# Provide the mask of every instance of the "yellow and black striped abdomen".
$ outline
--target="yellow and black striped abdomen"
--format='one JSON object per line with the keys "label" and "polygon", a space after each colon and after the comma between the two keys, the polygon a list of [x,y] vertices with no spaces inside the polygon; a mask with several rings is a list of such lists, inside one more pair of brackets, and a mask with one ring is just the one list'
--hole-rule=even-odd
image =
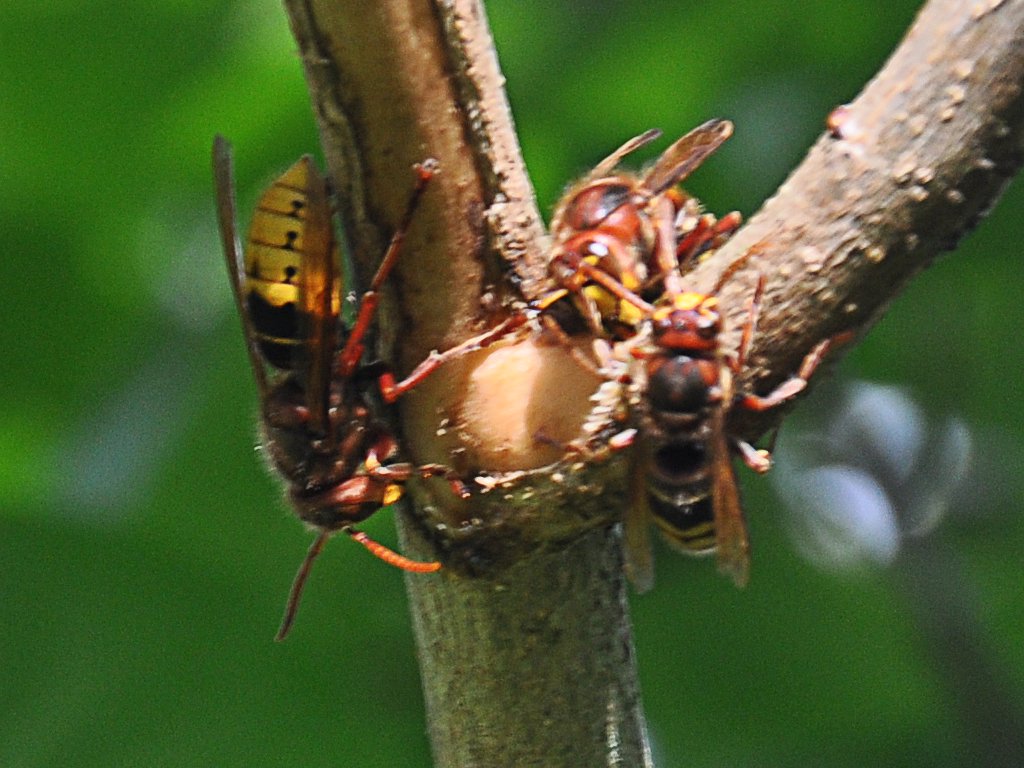
{"label": "yellow and black striped abdomen", "polygon": [[646,490],[648,507],[658,528],[666,540],[676,548],[694,554],[709,552],[714,549],[716,542],[714,508],[711,490],[709,458],[702,437],[677,439],[660,445],[653,455],[648,472]]}
{"label": "yellow and black striped abdomen", "polygon": [[712,552],[716,545],[716,536],[713,503],[710,493],[705,492],[691,503],[682,504],[664,503],[652,493],[647,497],[654,521],[664,538],[675,548],[691,554],[703,554]]}
{"label": "yellow and black striped abdomen", "polygon": [[[309,157],[303,157],[269,187],[260,199],[251,222],[244,259],[245,273],[245,301],[260,351],[268,363],[280,369],[293,369],[300,358],[298,354],[308,343],[309,324],[303,310],[303,291],[310,288],[306,281],[309,274],[333,276],[331,311],[337,316],[340,288],[335,265],[324,269],[322,264],[310,270],[310,260],[331,259],[337,265],[336,247],[331,232],[315,238],[307,238],[308,204],[307,188],[311,171]],[[311,242],[329,244],[324,253],[313,253],[306,248],[307,239]],[[330,226],[330,212],[322,219]]]}
{"label": "yellow and black striped abdomen", "polygon": [[715,457],[712,447],[714,435],[709,419],[713,408],[709,393],[717,385],[718,371],[716,362],[673,353],[649,361],[646,400],[648,411],[642,423],[643,440],[647,448],[645,463],[647,505],[656,524],[666,540],[678,549],[691,553],[708,552],[716,546],[715,515],[712,481]]}

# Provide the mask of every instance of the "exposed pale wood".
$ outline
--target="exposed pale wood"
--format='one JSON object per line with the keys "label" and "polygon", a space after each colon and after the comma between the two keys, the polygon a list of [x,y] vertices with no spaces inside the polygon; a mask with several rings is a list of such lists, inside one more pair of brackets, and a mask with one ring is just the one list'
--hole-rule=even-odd
{"label": "exposed pale wood", "polygon": [[[736,330],[758,269],[770,277],[751,363],[737,383],[763,390],[789,375],[812,345],[841,329],[867,330],[910,279],[978,223],[1022,163],[1024,3],[1019,0],[931,0],[885,68],[815,145],[799,168],[727,247],[693,271],[690,284],[705,290],[728,264],[753,247],[759,255],[724,288],[722,300]],[[393,287],[397,302],[386,308],[383,341],[407,370],[432,348],[444,348],[493,322],[508,297],[535,295],[542,283],[545,240],[518,149],[482,7],[468,0],[385,0],[373,4],[287,0],[345,221],[364,273],[373,266],[408,194],[411,164],[435,155],[444,167],[411,236]],[[440,576],[409,579],[437,765],[643,765],[646,755],[614,528],[624,488],[614,462],[600,471],[569,475],[559,484],[532,477],[509,500],[499,492],[483,495],[464,508],[435,488],[423,513],[426,525],[403,525],[407,545],[413,552],[428,545],[420,534],[429,529],[450,567]],[[495,452],[526,469],[538,461],[503,443],[498,397],[477,397],[486,410],[474,420],[463,421],[463,401],[474,392],[503,392],[530,405],[519,419],[548,428],[553,399],[499,372],[490,383],[472,380],[476,360],[443,371],[403,402],[403,431],[413,459],[449,461],[469,473],[493,467]],[[545,362],[536,378],[554,392],[581,381],[580,369],[565,355]],[[553,406],[570,424],[582,418],[587,402],[572,394]],[[763,421],[736,426],[753,437],[772,425]]]}

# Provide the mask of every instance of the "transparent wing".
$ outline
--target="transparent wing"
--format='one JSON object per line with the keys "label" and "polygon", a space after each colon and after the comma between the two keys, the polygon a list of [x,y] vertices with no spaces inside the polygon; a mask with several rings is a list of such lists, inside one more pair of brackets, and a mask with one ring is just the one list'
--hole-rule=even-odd
{"label": "transparent wing", "polygon": [[263,361],[256,344],[256,336],[243,294],[244,266],[242,248],[238,237],[232,148],[230,142],[218,134],[214,140],[212,157],[213,163],[217,213],[223,248],[238,312],[242,322],[247,350],[261,400],[268,390],[267,377]]}
{"label": "transparent wing", "polygon": [[609,175],[625,156],[626,156],[661,137],[662,133],[659,129],[649,129],[649,130],[629,140],[595,166],[587,175],[584,180],[588,181]]}
{"label": "transparent wing", "polygon": [[333,358],[336,352],[337,324],[333,309],[334,286],[337,266],[334,259],[334,239],[330,201],[328,196],[326,179],[318,170],[310,157],[306,155],[307,175],[307,205],[303,244],[304,250],[301,274],[301,299],[303,315],[308,325],[305,329],[307,343],[306,396],[311,428],[325,435],[328,431],[328,410]]}
{"label": "transparent wing", "polygon": [[630,453],[629,482],[629,497],[623,525],[625,573],[638,592],[646,592],[653,586],[654,570],[650,531],[650,516],[647,504],[646,475],[642,463],[640,446],[634,444]]}
{"label": "transparent wing", "polygon": [[718,565],[720,572],[730,575],[737,586],[745,586],[749,578],[750,558],[749,540],[738,487],[725,430],[725,402],[712,414],[710,446],[712,477],[712,496],[715,524]]}
{"label": "transparent wing", "polygon": [[678,140],[664,152],[643,177],[643,186],[653,194],[658,194],[675,185],[680,183],[689,175],[733,133],[733,125],[729,120],[713,119],[697,127]]}

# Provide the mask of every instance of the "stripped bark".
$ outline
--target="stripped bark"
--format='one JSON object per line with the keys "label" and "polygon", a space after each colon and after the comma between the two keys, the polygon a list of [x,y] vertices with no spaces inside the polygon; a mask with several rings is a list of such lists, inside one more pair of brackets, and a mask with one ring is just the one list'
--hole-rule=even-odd
{"label": "stripped bark", "polygon": [[[738,384],[761,391],[789,375],[813,344],[842,329],[864,333],[912,278],[977,224],[1021,165],[1024,69],[1024,3],[1020,0],[930,0],[890,61],[855,101],[833,115],[829,128],[778,192],[734,239],[687,278],[696,289],[708,288],[725,267],[753,248],[757,255],[723,290],[722,301],[735,330],[758,271],[770,277],[750,364]],[[401,371],[497,321],[509,300],[542,292],[546,241],[519,151],[483,9],[471,0],[383,0],[373,3],[285,0],[306,71],[341,211],[362,274],[372,269],[409,193],[410,165],[430,155],[439,158],[443,169],[414,227],[383,316],[381,346]],[[482,494],[464,506],[438,488],[420,494],[417,521],[402,523],[407,546],[414,552],[438,548],[449,567],[439,578],[409,578],[434,753],[437,765],[648,765],[615,525],[624,492],[619,467],[613,463],[551,480],[550,472],[528,477],[511,492]],[[412,460],[450,462],[471,477],[484,470],[537,469],[560,453],[531,439],[538,432],[567,441],[585,416],[590,381],[561,349],[523,347],[475,356],[438,373],[402,403],[402,431]],[[734,427],[750,438],[772,426],[773,415]]]}

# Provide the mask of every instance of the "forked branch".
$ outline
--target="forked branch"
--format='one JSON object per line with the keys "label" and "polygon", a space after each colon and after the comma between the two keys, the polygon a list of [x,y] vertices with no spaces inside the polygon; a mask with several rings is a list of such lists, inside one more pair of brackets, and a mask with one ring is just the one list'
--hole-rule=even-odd
{"label": "forked branch", "polygon": [[[722,291],[734,330],[759,273],[768,275],[761,322],[739,387],[764,392],[791,374],[810,348],[840,330],[867,331],[912,277],[977,224],[1021,165],[1024,124],[1024,2],[1015,0],[930,0],[891,60],[855,101],[831,116],[828,129],[779,191],[735,238],[687,277],[698,291],[710,287],[725,266],[751,248],[758,254]],[[382,341],[406,371],[434,349],[444,349],[496,322],[508,298],[535,298],[543,283],[546,241],[515,137],[483,8],[473,0],[382,0],[372,3],[285,0],[304,63],[343,219],[363,275],[369,274],[400,214],[414,163],[435,156],[443,167],[396,271]],[[409,580],[437,765],[641,765],[648,764],[614,527],[622,489],[613,467],[555,484],[540,481],[511,506],[500,492],[481,496],[467,509],[437,492],[427,518],[448,551],[450,567],[437,576]],[[533,468],[559,453],[537,451],[533,434],[568,435],[584,416],[590,387],[567,353],[543,349],[515,357],[512,367],[475,360],[443,369],[402,401],[402,425],[411,460],[453,462],[465,471]],[[410,548],[425,547],[417,526],[405,526]],[[760,422],[736,426],[751,438],[772,425]],[[585,486],[606,490],[604,495],[582,493]]]}

